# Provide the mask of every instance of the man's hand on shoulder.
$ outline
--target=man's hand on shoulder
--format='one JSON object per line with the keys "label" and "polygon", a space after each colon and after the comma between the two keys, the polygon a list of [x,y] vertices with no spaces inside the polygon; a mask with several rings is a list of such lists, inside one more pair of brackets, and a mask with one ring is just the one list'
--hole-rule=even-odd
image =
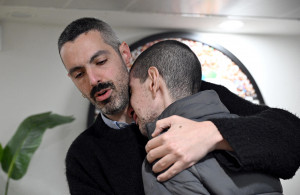
{"label": "man's hand on shoulder", "polygon": [[[148,162],[151,163],[158,159],[160,159],[153,167],[154,173],[159,173],[166,170],[157,177],[158,181],[165,181],[171,178],[183,170],[193,165],[205,156],[210,152],[217,149],[232,150],[228,143],[224,139],[214,124],[211,121],[197,122],[178,116],[173,116],[157,121],[155,130],[152,135],[154,138],[149,141],[146,146],[147,158]],[[165,128],[170,128],[167,132],[158,136]]]}

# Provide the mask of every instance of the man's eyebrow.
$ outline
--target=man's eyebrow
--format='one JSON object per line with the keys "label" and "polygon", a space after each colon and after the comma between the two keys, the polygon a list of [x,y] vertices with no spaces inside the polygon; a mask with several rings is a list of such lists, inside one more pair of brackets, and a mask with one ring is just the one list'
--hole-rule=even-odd
{"label": "man's eyebrow", "polygon": [[78,66],[71,68],[69,71],[69,75],[72,75],[74,72],[83,68],[83,66]]}
{"label": "man's eyebrow", "polygon": [[[98,51],[90,58],[89,63],[91,63],[95,60],[94,59],[101,55],[106,54],[110,53],[109,52],[108,50],[100,50]],[[81,69],[85,67],[83,66],[79,66],[81,65],[74,67],[69,70],[69,73],[70,75],[76,71]]]}
{"label": "man's eyebrow", "polygon": [[108,50],[100,50],[96,52],[90,59],[89,63],[91,63],[95,60],[94,59],[101,55],[106,54],[110,53],[109,52]]}

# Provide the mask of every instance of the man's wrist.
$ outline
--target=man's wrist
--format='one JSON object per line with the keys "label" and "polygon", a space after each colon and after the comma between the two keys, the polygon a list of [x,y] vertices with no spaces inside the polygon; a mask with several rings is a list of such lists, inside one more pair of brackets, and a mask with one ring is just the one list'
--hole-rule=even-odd
{"label": "man's wrist", "polygon": [[223,137],[218,129],[214,124],[213,122],[209,121],[213,127],[213,129],[214,129],[216,133],[215,134],[215,144],[216,142],[214,150],[220,150],[233,151],[233,149],[229,144]]}
{"label": "man's wrist", "polygon": [[224,139],[218,143],[217,144],[216,149],[219,150],[233,151],[233,149],[225,139]]}

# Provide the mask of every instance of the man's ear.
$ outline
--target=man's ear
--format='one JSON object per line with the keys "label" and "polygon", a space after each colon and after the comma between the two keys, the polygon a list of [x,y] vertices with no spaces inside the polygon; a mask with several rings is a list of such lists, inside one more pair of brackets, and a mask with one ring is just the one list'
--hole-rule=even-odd
{"label": "man's ear", "polygon": [[149,88],[154,98],[156,95],[156,94],[160,87],[160,75],[158,69],[155,67],[151,66],[148,70],[148,76],[150,81],[149,84]]}
{"label": "man's ear", "polygon": [[126,44],[128,43],[123,42],[122,43],[119,47],[119,50],[122,57],[127,67],[127,68],[131,68],[131,62],[130,64],[131,54],[130,49],[128,45]]}

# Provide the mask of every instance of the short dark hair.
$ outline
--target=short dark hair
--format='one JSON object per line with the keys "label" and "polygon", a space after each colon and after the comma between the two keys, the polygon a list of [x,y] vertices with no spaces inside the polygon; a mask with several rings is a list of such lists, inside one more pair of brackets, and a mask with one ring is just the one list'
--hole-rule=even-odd
{"label": "short dark hair", "polygon": [[62,47],[66,42],[73,41],[80,35],[89,31],[94,30],[99,31],[105,43],[111,46],[115,50],[119,53],[119,47],[121,43],[115,33],[109,25],[103,21],[100,20],[95,18],[81,18],[74,21],[67,26],[61,34],[58,40],[58,49],[60,53]]}
{"label": "short dark hair", "polygon": [[201,70],[201,65],[199,60],[195,54],[190,48],[190,47],[183,43],[175,40],[164,40],[166,41],[161,41],[153,45],[140,54],[132,66],[130,74],[135,78],[139,78],[141,83],[144,83],[148,76],[148,69],[152,66],[156,67],[161,75],[165,81],[171,95],[175,100],[191,95],[200,91],[202,73]]}

